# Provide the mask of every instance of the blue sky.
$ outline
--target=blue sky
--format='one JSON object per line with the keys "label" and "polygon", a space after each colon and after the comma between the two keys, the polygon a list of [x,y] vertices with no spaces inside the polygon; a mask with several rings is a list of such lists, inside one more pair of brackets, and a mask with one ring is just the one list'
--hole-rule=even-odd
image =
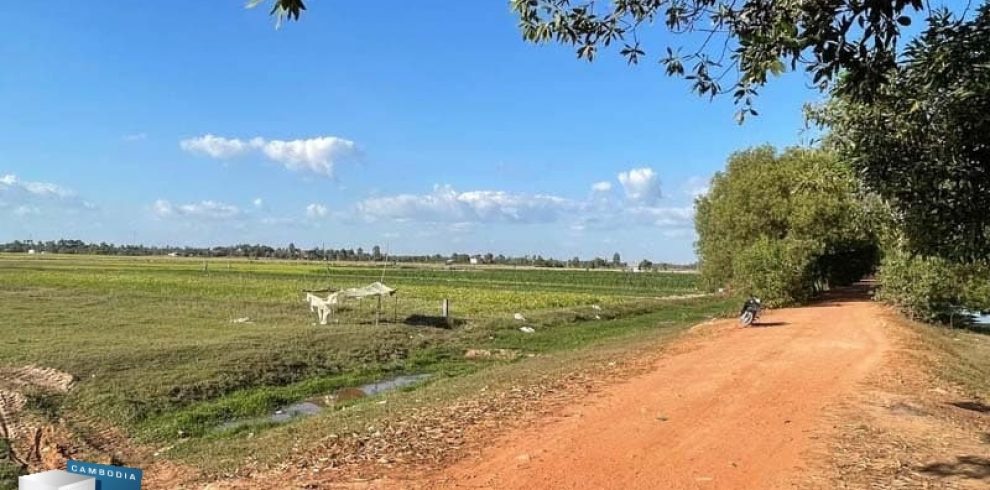
{"label": "blue sky", "polygon": [[[506,1],[347,2],[312,0],[304,20],[275,29],[265,9],[245,10],[241,0],[166,2],[45,2],[27,10],[10,1],[0,5],[0,60],[0,241],[28,238],[199,245],[250,242],[357,248],[379,244],[393,252],[538,254],[559,257],[621,254],[627,259],[694,261],[691,200],[732,151],[759,144],[792,145],[801,141],[801,104],[821,98],[800,75],[787,75],[764,90],[758,104],[761,116],[736,126],[731,99],[710,102],[690,94],[686,82],[667,78],[653,62],[630,68],[613,52],[592,64],[576,60],[570,48],[524,44]],[[668,40],[661,36],[650,45],[656,55]]]}

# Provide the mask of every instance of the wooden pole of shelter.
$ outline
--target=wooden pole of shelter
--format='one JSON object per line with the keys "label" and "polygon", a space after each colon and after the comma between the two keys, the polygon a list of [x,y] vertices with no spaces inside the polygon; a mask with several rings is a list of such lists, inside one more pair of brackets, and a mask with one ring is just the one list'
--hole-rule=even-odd
{"label": "wooden pole of shelter", "polygon": [[326,270],[327,289],[330,290],[332,289],[331,276],[331,271],[329,257],[326,252],[325,243],[321,243],[321,246],[323,253]]}
{"label": "wooden pole of shelter", "polygon": [[379,324],[380,317],[381,311],[381,295],[380,293],[377,297],[377,305],[375,317],[375,322],[376,328]]}

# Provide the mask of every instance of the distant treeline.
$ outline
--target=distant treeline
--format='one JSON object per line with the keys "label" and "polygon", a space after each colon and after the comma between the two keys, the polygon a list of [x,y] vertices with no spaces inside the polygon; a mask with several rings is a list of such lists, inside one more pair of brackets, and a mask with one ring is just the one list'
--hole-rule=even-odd
{"label": "distant treeline", "polygon": [[[291,243],[285,247],[275,247],[257,244],[242,244],[229,246],[195,247],[128,245],[118,245],[104,242],[96,243],[87,243],[81,240],[62,240],[53,241],[14,241],[0,245],[0,251],[11,253],[38,253],[83,254],[121,256],[232,257],[254,259],[268,259],[370,262],[383,262],[386,258],[379,245],[373,246],[368,252],[362,248],[348,249],[300,248]],[[447,255],[438,254],[426,255],[388,255],[387,260],[402,263],[433,263],[478,264],[564,268],[606,269],[629,268],[617,253],[609,260],[598,257],[586,261],[576,256],[567,261],[535,255],[514,257],[490,253],[473,255],[460,253]],[[654,263],[643,259],[637,266],[637,270],[658,270],[665,271],[694,270],[697,264]]]}

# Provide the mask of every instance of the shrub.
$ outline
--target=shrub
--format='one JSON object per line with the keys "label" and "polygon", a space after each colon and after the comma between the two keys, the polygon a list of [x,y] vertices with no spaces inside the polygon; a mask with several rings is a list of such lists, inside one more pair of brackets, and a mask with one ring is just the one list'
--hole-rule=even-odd
{"label": "shrub", "polygon": [[890,303],[912,318],[932,322],[944,322],[951,321],[961,303],[963,288],[952,265],[942,259],[912,255],[900,250],[886,253],[882,261],[877,278],[880,285],[877,294],[878,299]]}
{"label": "shrub", "polygon": [[736,287],[745,292],[762,298],[768,306],[779,306],[806,301],[819,289],[814,270],[814,259],[819,249],[813,241],[788,239],[776,240],[763,237],[738,254],[733,261],[733,276]]}

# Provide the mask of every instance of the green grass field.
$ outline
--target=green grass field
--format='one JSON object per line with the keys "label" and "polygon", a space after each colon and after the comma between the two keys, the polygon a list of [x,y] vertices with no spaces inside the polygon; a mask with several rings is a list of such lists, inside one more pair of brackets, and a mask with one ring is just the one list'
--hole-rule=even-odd
{"label": "green grass field", "polygon": [[[342,314],[340,324],[318,326],[303,299],[302,290],[363,285],[382,278],[381,267],[328,266],[322,263],[212,260],[205,273],[202,260],[167,258],[136,258],[0,255],[0,367],[33,364],[68,371],[79,381],[67,395],[31,394],[30,409],[53,419],[62,418],[80,435],[97,427],[115,427],[137,443],[158,446],[183,440],[184,454],[197,454],[197,446],[205,450],[217,439],[241,440],[248,429],[224,430],[223,422],[263,415],[286,403],[402,373],[432,373],[431,384],[475,373],[506,361],[464,359],[465,349],[513,348],[526,363],[526,354],[549,354],[584,348],[606,339],[628,337],[640,332],[680,328],[731,308],[727,299],[664,300],[660,297],[696,292],[696,277],[691,274],[468,268],[388,268],[383,282],[399,290],[398,300],[383,303],[383,323],[374,325],[374,301],[352,302]],[[400,321],[411,314],[437,315],[441,298],[450,298],[452,315],[463,323],[451,329],[411,326]],[[519,311],[537,331],[529,335],[518,330],[522,323],[511,318]],[[249,317],[253,323],[231,323],[238,317]],[[253,432],[266,430],[265,424],[247,427]]]}

